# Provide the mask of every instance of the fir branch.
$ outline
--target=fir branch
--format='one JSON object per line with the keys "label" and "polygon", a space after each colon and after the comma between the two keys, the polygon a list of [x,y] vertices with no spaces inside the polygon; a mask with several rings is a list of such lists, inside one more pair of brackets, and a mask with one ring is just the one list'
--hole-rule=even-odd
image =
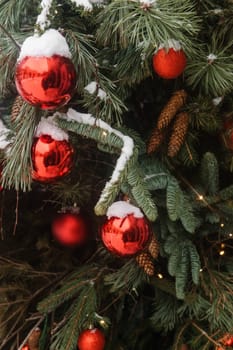
{"label": "fir branch", "polygon": [[144,52],[151,52],[151,47],[155,48],[162,44],[167,43],[168,39],[174,38],[174,29],[176,32],[176,40],[180,41],[186,50],[192,50],[193,44],[187,36],[195,34],[199,31],[198,19],[191,1],[181,2],[160,0],[150,4],[146,11],[140,2],[136,1],[129,1],[115,0],[108,5],[100,14],[99,19],[100,26],[97,33],[98,40],[105,46],[110,45],[117,50],[119,44],[121,48],[126,48],[130,43],[136,47],[143,47]]}
{"label": "fir branch", "polygon": [[2,178],[2,183],[4,187],[9,188],[13,187],[17,190],[21,190],[25,191],[31,189],[31,174],[32,170],[31,157],[31,150],[35,129],[38,122],[38,111],[33,107],[29,105],[25,104],[21,110],[19,115],[22,119],[20,129],[17,129],[17,134],[12,141],[8,152],[6,156],[4,168]]}
{"label": "fir branch", "polygon": [[203,155],[203,157],[201,163],[201,170],[200,168],[201,174],[202,183],[205,187],[205,190],[207,194],[212,195],[216,194],[219,189],[219,171],[218,162],[214,154],[209,152],[208,152]]}

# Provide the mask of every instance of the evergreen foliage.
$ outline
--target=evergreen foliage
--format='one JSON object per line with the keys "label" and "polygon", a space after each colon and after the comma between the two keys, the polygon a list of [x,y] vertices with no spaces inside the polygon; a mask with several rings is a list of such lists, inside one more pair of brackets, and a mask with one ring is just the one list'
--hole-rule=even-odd
{"label": "evergreen foliage", "polygon": [[[69,104],[54,111],[43,111],[24,102],[19,107],[18,115],[9,115],[17,94],[14,81],[14,73],[20,48],[24,40],[36,31],[40,34],[44,30],[35,22],[44,4],[38,0],[1,0],[0,5],[0,94],[1,128],[7,127],[8,147],[1,146],[4,139],[0,129],[0,157],[2,161],[0,203],[0,350],[21,350],[27,342],[29,334],[38,325],[41,329],[40,343],[36,350],[76,350],[79,334],[90,326],[101,327],[106,337],[106,350],[146,350],[157,348],[163,350],[182,350],[182,345],[187,344],[189,350],[202,350],[224,349],[222,341],[226,333],[233,334],[233,270],[232,247],[233,230],[232,137],[233,113],[233,85],[232,24],[233,4],[231,0],[161,0],[149,1],[129,0],[83,1],[79,6],[72,0],[53,0],[48,15],[50,27],[58,30],[66,38],[77,73],[75,92]],[[154,260],[147,245],[145,249],[155,269],[154,276],[148,276],[138,264],[137,255],[130,257],[119,257],[106,250],[101,241],[101,227],[110,204],[118,200],[126,200],[140,208],[149,221],[154,235],[159,243],[160,256]],[[36,128],[42,117],[46,118],[55,114],[55,124],[69,134],[69,139],[76,151],[73,169],[69,175],[49,184],[32,181],[32,167],[31,150]],[[145,154],[147,140],[169,98],[180,89],[188,97],[179,112],[188,114],[189,126],[185,140],[176,156],[168,158],[167,151],[175,118],[169,121],[169,126],[165,128],[163,141],[155,155]],[[80,207],[82,215],[87,218],[89,234],[86,244],[76,247],[64,247],[51,236],[51,223],[56,213],[70,206]],[[167,80],[161,78],[153,71],[152,60],[154,53],[163,45],[168,49],[171,39],[178,40],[187,58],[187,66],[183,74],[175,79]]]}

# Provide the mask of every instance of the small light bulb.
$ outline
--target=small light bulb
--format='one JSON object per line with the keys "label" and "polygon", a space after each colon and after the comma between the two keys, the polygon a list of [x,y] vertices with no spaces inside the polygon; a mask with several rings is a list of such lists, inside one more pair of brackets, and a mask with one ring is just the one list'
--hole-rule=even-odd
{"label": "small light bulb", "polygon": [[233,235],[231,232],[229,235],[229,237],[232,237]]}
{"label": "small light bulb", "polygon": [[203,272],[203,271],[202,267],[199,271],[202,272]]}
{"label": "small light bulb", "polygon": [[104,132],[103,130],[102,135],[106,137],[107,136],[107,132],[105,130]]}
{"label": "small light bulb", "polygon": [[163,275],[160,273],[159,272],[157,276],[159,279],[163,279]]}
{"label": "small light bulb", "polygon": [[202,201],[204,199],[203,195],[199,195],[198,198],[198,199]]}
{"label": "small light bulb", "polygon": [[221,222],[220,227],[224,227],[224,223],[222,223]]}
{"label": "small light bulb", "polygon": [[224,248],[225,246],[225,244],[223,242],[221,245],[221,248]]}
{"label": "small light bulb", "polygon": [[105,326],[106,324],[107,323],[103,320],[105,319],[101,319],[99,322],[101,326]]}
{"label": "small light bulb", "polygon": [[224,249],[223,251],[222,249],[219,253],[219,255],[223,256],[225,253]]}

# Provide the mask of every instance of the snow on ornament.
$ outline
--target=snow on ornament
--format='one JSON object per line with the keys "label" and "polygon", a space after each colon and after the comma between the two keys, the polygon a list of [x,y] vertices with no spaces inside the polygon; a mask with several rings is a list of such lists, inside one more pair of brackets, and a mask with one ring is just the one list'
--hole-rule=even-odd
{"label": "snow on ornament", "polygon": [[108,218],[101,228],[101,237],[104,244],[107,249],[111,252],[115,254],[123,257],[127,257],[132,256],[142,251],[146,247],[150,240],[152,233],[149,223],[142,213],[140,209],[124,201],[119,201],[112,204],[109,208],[107,212]]}
{"label": "snow on ornament", "polygon": [[71,60],[71,54],[65,39],[57,30],[49,29],[40,36],[37,34],[26,39],[22,45],[15,72],[15,82],[18,92],[24,100],[33,105],[46,110],[53,110],[68,103],[74,93],[76,86],[76,73],[75,68]]}
{"label": "snow on ornament", "polygon": [[33,169],[32,176],[33,179],[42,182],[49,182],[54,181],[68,174],[72,170],[73,162],[74,150],[68,139],[68,135],[62,130],[56,126],[54,121],[54,117],[50,117],[48,118],[42,118],[37,128],[33,144],[31,153]]}
{"label": "snow on ornament", "polygon": [[156,73],[161,77],[165,79],[173,79],[177,77],[182,74],[186,66],[186,60],[187,62],[186,56],[184,52],[181,47],[180,43],[177,41],[172,39],[168,41],[167,47],[161,44],[158,50],[153,56],[153,68]]}

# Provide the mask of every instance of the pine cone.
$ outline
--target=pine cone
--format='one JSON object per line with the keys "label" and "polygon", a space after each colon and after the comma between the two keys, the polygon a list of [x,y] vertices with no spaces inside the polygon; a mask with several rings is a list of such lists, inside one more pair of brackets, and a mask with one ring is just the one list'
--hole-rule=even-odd
{"label": "pine cone", "polygon": [[14,122],[17,118],[17,117],[19,114],[22,106],[24,102],[24,101],[21,96],[17,96],[15,99],[15,100],[12,107],[11,114],[11,121]]}
{"label": "pine cone", "polygon": [[146,274],[150,276],[153,276],[155,271],[154,270],[154,266],[150,256],[149,253],[145,252],[141,252],[136,258],[136,260],[139,266],[143,268]]}
{"label": "pine cone", "polygon": [[162,129],[167,127],[176,114],[179,110],[184,104],[186,100],[187,96],[187,94],[184,90],[180,90],[175,92],[169,100],[168,102],[161,112],[158,119],[157,125],[158,129]]}
{"label": "pine cone", "polygon": [[169,143],[168,150],[168,156],[170,157],[174,157],[178,152],[184,141],[187,132],[189,121],[189,117],[188,113],[184,112],[180,112],[176,117],[173,127],[173,129]]}
{"label": "pine cone", "polygon": [[155,127],[152,132],[147,145],[147,153],[149,154],[156,151],[162,142],[164,138],[165,132],[164,130],[160,130],[156,127]]}
{"label": "pine cone", "polygon": [[28,338],[27,342],[29,347],[29,350],[39,350],[39,340],[41,333],[40,327],[39,329],[38,327],[33,330],[32,331]]}
{"label": "pine cone", "polygon": [[156,237],[155,238],[154,234],[148,246],[148,250],[152,257],[155,259],[158,257],[160,248],[159,243]]}

